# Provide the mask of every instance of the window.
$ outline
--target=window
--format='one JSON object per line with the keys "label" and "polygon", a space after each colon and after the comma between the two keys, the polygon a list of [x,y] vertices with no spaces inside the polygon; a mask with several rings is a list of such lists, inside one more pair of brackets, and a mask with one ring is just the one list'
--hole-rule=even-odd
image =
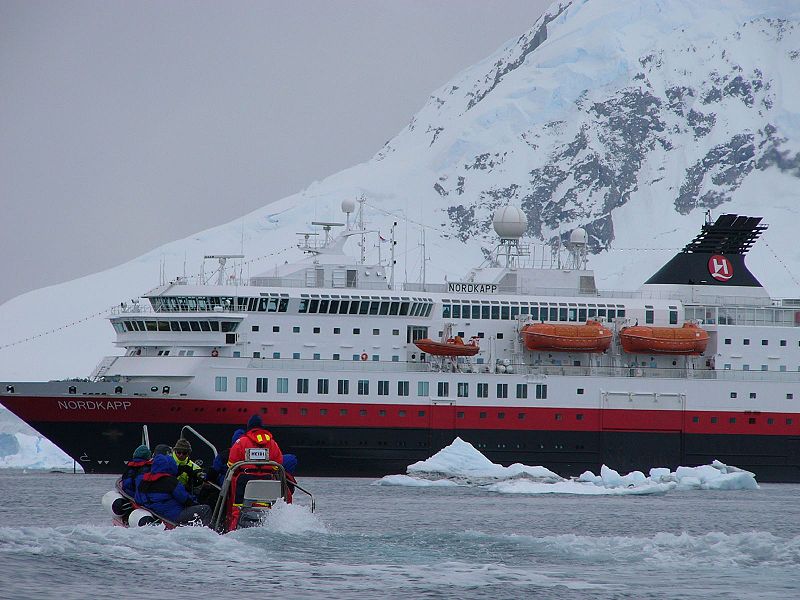
{"label": "window", "polygon": [[236,392],[247,392],[247,377],[236,377]]}
{"label": "window", "polygon": [[315,334],[319,334],[321,330],[320,331],[320,327],[313,327],[313,333]]}
{"label": "window", "polygon": [[273,359],[280,359],[280,352],[273,352]]}
{"label": "window", "polygon": [[732,343],[732,339],[730,338],[726,338],[724,341],[724,342],[726,345],[730,345]]}
{"label": "window", "polygon": [[692,418],[692,422],[695,423],[699,423],[699,416],[693,416]]}
{"label": "window", "polygon": [[508,397],[508,384],[502,383],[501,384],[497,384],[497,398],[499,399]]}
{"label": "window", "polygon": [[767,339],[762,339],[761,341],[761,345],[763,346],[767,346],[769,342]]}
{"label": "window", "polygon": [[293,333],[300,333],[300,327],[298,326],[293,326]]}
{"label": "window", "polygon": [[477,386],[477,396],[480,398],[488,398],[488,383],[478,383]]}
{"label": "window", "polygon": [[793,399],[793,393],[787,393],[786,395],[786,399]]}
{"label": "window", "polygon": [[282,394],[288,393],[288,378],[282,378],[278,377],[277,380],[277,393],[284,393]]}
{"label": "window", "polygon": [[256,379],[256,393],[268,393],[268,378],[260,377]]}
{"label": "window", "polygon": [[349,394],[349,380],[344,379],[340,379],[337,383],[338,394],[345,395]]}
{"label": "window", "polygon": [[380,335],[380,329],[376,328],[374,329],[373,330],[373,335]]}
{"label": "window", "polygon": [[750,392],[749,397],[751,399],[756,399],[757,395],[755,392]]}
{"label": "window", "polygon": [[516,387],[516,396],[518,399],[522,399],[527,398],[528,389],[527,388],[527,384],[521,383],[523,384],[517,384]]}
{"label": "window", "polygon": [[407,381],[398,381],[398,396],[408,396],[409,394],[409,382]]}
{"label": "window", "polygon": [[307,394],[309,389],[309,380],[306,378],[298,378],[297,381],[296,390],[298,394]]}
{"label": "window", "polygon": [[778,344],[782,347],[785,347],[787,345],[787,341],[785,340],[780,340],[780,344]]}
{"label": "window", "polygon": [[547,384],[536,384],[536,399],[547,399]]}
{"label": "window", "polygon": [[730,398],[737,398],[737,392],[731,392],[730,394]]}
{"label": "window", "polygon": [[385,395],[383,396],[389,395],[389,380],[378,380],[378,395]]}
{"label": "window", "polygon": [[418,391],[417,395],[422,397],[429,396],[429,382],[425,381],[418,381]]}
{"label": "window", "polygon": [[314,353],[312,358],[314,359],[312,360],[320,360],[321,358],[321,354],[319,353]]}
{"label": "window", "polygon": [[329,379],[318,379],[317,392],[319,394],[329,394]]}
{"label": "window", "polygon": [[469,396],[469,384],[465,382],[459,382],[457,385],[457,396],[461,398],[465,398]]}
{"label": "window", "polygon": [[332,359],[337,361],[340,360],[340,355],[339,353],[335,353],[332,355]]}
{"label": "window", "polygon": [[358,395],[369,395],[369,380],[358,380]]}
{"label": "window", "polygon": [[576,393],[579,395],[583,395],[584,393],[584,388],[577,388]]}
{"label": "window", "polygon": [[576,420],[578,421],[582,421],[584,416],[582,413],[577,413],[576,416]]}
{"label": "window", "polygon": [[736,417],[730,417],[729,419],[729,423],[731,424],[735,424],[736,422]]}
{"label": "window", "polygon": [[645,306],[645,323],[648,324],[653,324],[654,322],[654,311],[652,306]]}
{"label": "window", "polygon": [[258,332],[259,330],[259,326],[257,325],[253,325],[251,328],[252,331],[254,332]]}
{"label": "window", "polygon": [[353,334],[355,335],[359,335],[360,333],[360,328],[353,328]]}
{"label": "window", "polygon": [[223,392],[227,391],[227,377],[223,376],[217,376],[215,379],[215,391],[219,392]]}
{"label": "window", "polygon": [[710,419],[710,421],[712,424],[716,424],[718,421],[718,417],[714,416],[713,415]]}
{"label": "window", "polygon": [[438,382],[437,388],[438,396],[441,397],[449,397],[449,382]]}
{"label": "window", "polygon": [[744,339],[743,340],[743,345],[748,345],[750,344],[750,340],[746,338]]}
{"label": "window", "polygon": [[341,329],[338,327],[334,327],[333,329],[333,333],[334,335],[338,335],[341,333]]}

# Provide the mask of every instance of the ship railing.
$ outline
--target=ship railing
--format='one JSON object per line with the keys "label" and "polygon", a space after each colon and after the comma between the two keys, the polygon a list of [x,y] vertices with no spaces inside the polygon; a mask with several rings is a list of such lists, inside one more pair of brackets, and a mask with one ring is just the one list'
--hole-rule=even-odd
{"label": "ship railing", "polygon": [[532,378],[552,376],[612,377],[633,378],[695,379],[713,379],[731,381],[777,382],[800,382],[800,371],[770,371],[720,370],[705,368],[689,368],[683,367],[667,368],[645,367],[599,366],[565,366],[541,365],[537,366],[519,365],[513,365],[513,374],[524,375]]}
{"label": "ship railing", "polygon": [[318,371],[322,370],[329,371],[379,372],[426,372],[431,370],[430,363],[345,360],[314,360],[259,358],[252,358],[248,364],[248,368],[287,371]]}
{"label": "ship railing", "polygon": [[334,278],[332,275],[321,280],[308,280],[304,278],[274,277],[251,277],[249,283],[251,287],[307,288],[350,289],[385,290],[390,289],[388,282],[379,275],[375,275],[377,281],[365,281],[360,276],[356,285],[349,285],[346,279]]}

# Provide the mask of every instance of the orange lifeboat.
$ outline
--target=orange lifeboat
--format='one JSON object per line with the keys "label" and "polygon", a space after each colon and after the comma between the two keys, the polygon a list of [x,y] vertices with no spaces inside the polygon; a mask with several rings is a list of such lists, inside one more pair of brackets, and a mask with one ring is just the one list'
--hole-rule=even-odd
{"label": "orange lifeboat", "polygon": [[477,354],[480,349],[474,337],[466,345],[461,337],[457,336],[453,338],[450,338],[445,342],[436,341],[426,338],[415,340],[414,344],[423,352],[436,356],[454,357],[473,356]]}
{"label": "orange lifeboat", "polygon": [[583,324],[578,325],[539,323],[530,324],[523,327],[521,333],[526,349],[533,351],[582,352],[598,353],[606,351],[610,346],[613,332],[596,321],[590,320]]}
{"label": "orange lifeboat", "polygon": [[620,341],[625,352],[637,354],[676,354],[697,355],[705,351],[709,337],[708,332],[693,323],[684,323],[682,327],[669,327],[633,326],[623,328],[620,332]]}

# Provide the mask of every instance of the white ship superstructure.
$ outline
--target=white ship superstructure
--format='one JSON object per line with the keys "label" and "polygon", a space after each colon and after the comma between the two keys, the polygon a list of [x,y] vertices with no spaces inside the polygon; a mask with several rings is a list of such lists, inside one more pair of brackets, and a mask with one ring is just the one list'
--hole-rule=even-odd
{"label": "white ship superstructure", "polygon": [[[708,462],[715,458],[756,472],[763,480],[800,481],[800,414],[793,396],[800,393],[800,301],[773,300],[745,267],[744,255],[764,228],[759,219],[728,214],[704,225],[702,233],[637,292],[597,291],[593,272],[586,268],[586,233],[578,228],[569,235],[563,260],[559,252],[535,255],[522,239],[528,222],[514,206],[499,210],[493,222],[501,242],[489,261],[456,280],[443,283],[394,284],[394,239],[388,240],[388,264],[367,264],[363,251],[368,233],[360,216],[351,224],[355,203],[344,202],[347,223],[317,223],[322,230],[301,234],[306,259],[245,280],[237,268],[238,255],[209,256],[219,264],[216,274],[197,282],[179,278],[149,291],[144,301],[120,306],[110,318],[124,355],[104,358],[88,382],[4,383],[0,400],[92,470],[116,470],[135,444],[142,423],[169,440],[185,422],[212,426],[223,448],[230,432],[258,411],[285,448],[299,455],[307,474],[377,474],[395,472],[445,446],[458,434],[497,462],[542,464],[562,473],[577,473],[604,463],[620,470]],[[556,325],[562,337],[585,335],[586,324],[612,332],[610,345],[580,350],[558,344],[533,348],[522,333],[526,327]],[[700,352],[659,340],[650,351],[625,351],[625,331],[661,337],[682,328],[704,337]],[[361,248],[359,259],[347,257],[350,245]],[[445,348],[432,356],[419,348]]]}

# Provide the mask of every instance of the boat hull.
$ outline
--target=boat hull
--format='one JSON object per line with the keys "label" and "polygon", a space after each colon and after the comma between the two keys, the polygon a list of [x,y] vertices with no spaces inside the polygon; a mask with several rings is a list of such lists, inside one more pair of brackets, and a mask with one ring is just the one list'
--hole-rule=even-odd
{"label": "boat hull", "polygon": [[426,338],[417,340],[414,343],[421,351],[434,356],[453,357],[469,357],[474,356],[479,353],[480,349],[477,345],[473,344],[437,342]]}
{"label": "boat hull", "polygon": [[659,354],[698,355],[703,353],[707,346],[709,338],[708,332],[696,326],[687,324],[682,327],[658,327],[636,326],[623,328],[620,332],[620,341],[625,352],[636,354]]}
{"label": "boat hull", "polygon": [[[494,462],[508,465],[516,462],[547,467],[563,476],[578,475],[588,469],[597,473],[603,463],[622,472],[662,467],[694,466],[717,460],[754,472],[760,482],[800,482],[800,438],[788,428],[768,425],[768,418],[780,424],[793,418],[788,415],[759,415],[753,424],[730,426],[728,414],[716,412],[720,426],[702,425],[710,420],[702,412],[547,408],[524,408],[527,420],[498,418],[510,407],[469,407],[389,404],[372,407],[363,424],[356,424],[360,417],[331,418],[337,425],[318,423],[306,427],[294,419],[265,416],[265,421],[285,452],[296,453],[300,460],[299,473],[303,476],[335,476],[374,477],[405,472],[407,465],[427,458],[461,436]],[[146,417],[147,407],[133,407],[139,398],[120,399],[132,403],[127,420],[84,419],[53,420],[53,412],[46,409],[48,398],[16,398],[10,404],[5,396],[1,401],[76,460],[87,473],[120,473],[132,450],[141,443],[142,425],[148,425],[151,444],[175,442],[182,426],[190,423],[221,450],[228,448],[231,433],[249,415],[232,402],[186,400],[183,408]],[[418,424],[403,423],[408,417],[379,417],[380,410],[397,415],[402,411],[425,415]],[[298,404],[295,408],[319,413],[317,405]],[[210,460],[197,444],[194,457]],[[493,418],[482,419],[481,414],[493,414]],[[740,434],[745,426],[750,433]],[[205,411],[194,410],[202,404]]]}

